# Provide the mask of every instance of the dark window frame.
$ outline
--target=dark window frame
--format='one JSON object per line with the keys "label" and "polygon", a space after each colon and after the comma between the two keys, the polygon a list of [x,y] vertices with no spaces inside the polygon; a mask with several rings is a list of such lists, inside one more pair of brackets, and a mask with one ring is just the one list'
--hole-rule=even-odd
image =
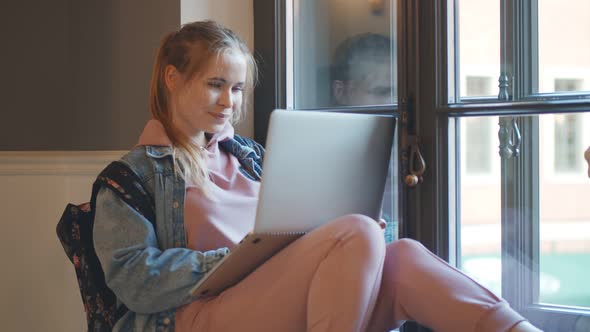
{"label": "dark window frame", "polygon": [[[428,1],[398,1],[398,101],[400,144],[400,180],[407,174],[407,154],[409,143],[418,139],[427,166],[423,183],[413,189],[400,186],[400,237],[415,238],[443,259],[454,263],[457,256],[460,236],[457,232],[460,198],[457,193],[460,186],[460,170],[451,164],[461,143],[454,133],[458,126],[455,119],[460,117],[493,115],[514,116],[521,129],[534,134],[538,129],[538,121],[525,115],[583,112],[590,111],[590,96],[586,94],[537,93],[533,88],[538,80],[538,62],[535,56],[538,49],[536,16],[537,0],[501,0],[502,70],[505,74],[506,92],[501,98],[459,98],[459,83],[454,74],[459,69],[459,58],[456,54],[458,40],[457,23],[458,0],[449,0],[432,3]],[[275,108],[286,108],[285,15],[285,1],[273,0],[254,0],[255,50],[261,65],[262,80],[255,92],[255,138],[264,143],[270,112]],[[514,162],[504,162],[503,171],[519,181],[509,183],[503,182],[503,206],[530,207],[532,214],[503,215],[503,248],[516,239],[520,246],[510,246],[507,253],[530,265],[532,259],[538,258],[538,189],[538,170],[532,161],[538,160],[538,142],[524,139],[522,145],[523,157]],[[580,315],[590,315],[590,311],[535,304],[536,292],[520,291],[529,288],[530,282],[538,286],[538,266],[536,274],[523,271],[507,279],[505,294],[515,294],[510,301],[532,317],[543,316],[541,324],[556,320],[566,324]],[[405,324],[404,331],[423,330],[414,324]],[[519,223],[505,223],[510,218],[515,218]]]}

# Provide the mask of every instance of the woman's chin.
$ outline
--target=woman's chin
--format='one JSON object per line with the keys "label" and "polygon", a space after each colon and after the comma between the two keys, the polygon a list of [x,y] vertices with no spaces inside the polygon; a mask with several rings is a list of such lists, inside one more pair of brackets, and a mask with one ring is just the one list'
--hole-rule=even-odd
{"label": "woman's chin", "polygon": [[209,125],[206,129],[205,132],[209,134],[216,134],[220,132],[224,129],[228,122],[228,121],[223,122],[225,123],[217,123]]}

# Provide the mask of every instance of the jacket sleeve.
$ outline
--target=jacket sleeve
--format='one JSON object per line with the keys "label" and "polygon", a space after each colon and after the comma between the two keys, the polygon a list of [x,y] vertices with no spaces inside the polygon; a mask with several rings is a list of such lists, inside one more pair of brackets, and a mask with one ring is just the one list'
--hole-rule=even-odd
{"label": "jacket sleeve", "polygon": [[163,251],[158,248],[155,231],[150,222],[116,195],[111,189],[101,188],[97,196],[93,234],[95,249],[105,275],[105,281],[119,299],[132,311],[143,314],[150,314],[175,308],[193,301],[190,290],[203,276],[207,272],[230,251],[226,248],[203,252],[182,248],[171,248]]}

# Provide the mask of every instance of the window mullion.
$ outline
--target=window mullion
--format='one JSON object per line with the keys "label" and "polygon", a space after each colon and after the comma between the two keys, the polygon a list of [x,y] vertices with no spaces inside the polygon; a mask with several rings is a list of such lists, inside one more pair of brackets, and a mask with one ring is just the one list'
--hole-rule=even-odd
{"label": "window mullion", "polygon": [[513,71],[514,83],[513,91],[515,100],[521,100],[533,94],[538,92],[538,0],[512,0],[512,26],[513,30],[511,34],[512,36]]}
{"label": "window mullion", "polygon": [[499,81],[499,92],[498,99],[502,101],[507,101],[514,100],[514,92],[512,91],[514,70],[513,67],[513,40],[511,32],[514,19],[512,18],[513,12],[511,5],[512,1],[510,0],[500,0],[500,15],[501,23],[500,25],[501,61]]}
{"label": "window mullion", "polygon": [[538,0],[501,0],[501,71],[499,79],[499,100],[509,101],[520,100],[538,92]]}
{"label": "window mullion", "polygon": [[[523,309],[538,300],[539,280],[539,168],[538,117],[501,117],[500,126],[515,120],[521,132],[522,140],[519,154],[508,157],[502,157],[502,168],[502,295],[514,306]],[[536,8],[536,0],[502,0],[502,71],[499,84],[507,83],[504,100],[520,100],[536,91],[538,85],[537,36],[537,10],[530,10]]]}
{"label": "window mullion", "polygon": [[[537,141],[538,133],[538,117],[521,117],[516,120],[522,134],[521,146],[518,157],[502,158],[502,294],[512,305],[519,309],[523,309],[537,301],[539,286],[539,185],[538,181],[539,175],[539,149]],[[503,117],[500,121],[512,121],[511,117]]]}

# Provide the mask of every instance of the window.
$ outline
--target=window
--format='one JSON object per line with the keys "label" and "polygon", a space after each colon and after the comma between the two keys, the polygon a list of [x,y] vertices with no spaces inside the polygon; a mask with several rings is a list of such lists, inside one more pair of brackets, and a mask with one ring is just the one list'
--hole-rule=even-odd
{"label": "window", "polygon": [[496,97],[498,93],[498,81],[500,70],[500,27],[499,0],[489,1],[463,1],[458,9],[458,32],[460,40],[459,59],[459,71],[465,84],[460,90],[460,96],[465,97]]}
{"label": "window", "polygon": [[491,175],[494,168],[493,162],[494,154],[494,144],[497,139],[497,133],[493,133],[493,126],[498,123],[496,118],[482,117],[462,118],[461,128],[464,128],[464,135],[465,139],[461,141],[465,150],[465,161],[462,168],[467,176],[477,175],[482,176]]}
{"label": "window", "polygon": [[[447,87],[449,103],[439,111],[448,115],[451,140],[461,143],[449,148],[449,170],[455,169],[449,188],[450,217],[449,244],[450,259],[474,278],[506,298],[514,308],[545,330],[556,331],[586,331],[590,317],[590,286],[576,276],[590,276],[590,235],[585,229],[590,224],[590,210],[582,197],[590,197],[590,182],[585,171],[583,153],[590,140],[588,136],[590,103],[586,83],[590,77],[590,33],[577,11],[586,10],[589,4],[585,0],[564,2],[527,0],[516,2],[502,1],[486,1],[485,10],[496,22],[476,22],[480,2],[446,1],[446,11],[452,18],[457,12],[460,18],[448,20],[448,69],[456,63],[460,70],[449,72],[449,82],[466,80],[457,93],[451,83]],[[501,171],[499,177],[488,177],[485,183],[471,175],[478,170],[483,171],[485,165],[497,165]],[[495,96],[481,74],[485,68],[494,68],[500,86]],[[483,127],[483,123],[494,123],[495,138]],[[473,30],[480,31],[489,38],[484,42]],[[487,146],[487,155],[473,145]],[[459,50],[458,61],[453,56],[455,48]],[[458,48],[452,37],[456,37],[462,47]],[[493,144],[483,143],[485,137],[492,140]],[[568,21],[566,30],[557,28]],[[486,32],[497,28],[499,33]],[[489,53],[500,54],[491,58]]]}
{"label": "window", "polygon": [[293,87],[286,93],[293,96],[292,106],[296,109],[325,108],[343,106],[389,105],[394,103],[396,93],[395,74],[396,63],[395,56],[395,1],[380,1],[378,6],[366,1],[331,1],[294,0],[287,2],[287,15],[294,17],[292,28],[287,26],[287,36],[293,47],[291,55],[293,60],[292,68],[286,68],[292,75]]}
{"label": "window", "polygon": [[554,91],[556,92],[577,91],[581,89],[583,85],[583,79],[572,79],[556,78],[555,80],[554,87]]}
{"label": "window", "polygon": [[481,97],[493,95],[495,93],[492,89],[492,77],[476,76],[466,76],[466,97]]}
{"label": "window", "polygon": [[[590,2],[582,0],[557,1],[553,0],[538,0],[534,2],[538,7],[535,19],[539,22],[536,37],[538,41],[538,64],[539,92],[546,93],[565,91],[589,91],[590,87],[584,84],[590,77],[590,45],[589,38],[590,25],[584,13],[590,11]],[[572,80],[562,80],[562,78],[573,77],[578,79]]]}
{"label": "window", "polygon": [[[456,265],[507,299],[513,307],[546,331],[590,331],[589,275],[590,239],[588,202],[590,181],[584,171],[583,152],[590,143],[590,21],[585,18],[590,9],[590,2],[583,0],[462,1],[445,0],[426,5],[419,1],[360,1],[356,2],[296,0],[288,1],[255,0],[255,11],[270,13],[273,35],[261,28],[256,34],[256,43],[273,42],[268,55],[272,65],[266,69],[276,78],[271,89],[259,88],[256,98],[266,94],[279,100],[259,99],[256,121],[264,121],[266,110],[276,107],[319,108],[327,110],[392,113],[399,117],[396,166],[392,171],[394,200],[386,202],[399,222],[399,236],[415,238],[443,258]],[[332,80],[333,52],[345,37],[366,32],[378,32],[391,38],[389,69],[380,71],[386,83],[376,90],[384,98],[379,102],[353,102],[345,99],[335,106]],[[408,174],[408,151],[411,144],[419,145],[427,166],[419,191],[398,184],[398,179]],[[276,38],[277,35],[291,36],[292,40]],[[416,331],[410,324],[403,330]]]}
{"label": "window", "polygon": [[554,130],[553,140],[554,144],[554,169],[556,173],[583,173],[584,166],[580,156],[580,151],[584,151],[584,147],[582,143],[582,114],[557,114],[553,116]]}
{"label": "window", "polygon": [[[280,52],[282,57],[274,63],[284,75],[275,81],[280,90],[281,100],[268,109],[278,108],[384,114],[397,117],[397,65],[396,20],[397,0],[369,1],[353,1],[345,2],[337,0],[320,1],[310,0],[291,0],[287,1],[255,1],[255,12],[259,13],[274,6],[272,18],[277,21],[271,28],[282,37],[278,41],[284,46],[274,44],[277,39],[267,39],[270,45],[256,48],[258,52]],[[398,142],[396,135],[382,208],[383,218],[387,221],[386,238],[390,242],[398,238],[399,210]],[[256,112],[256,119],[265,118],[269,113]],[[265,30],[256,34],[255,40],[260,40],[259,35],[268,32],[268,23]],[[258,88],[255,98],[264,94],[263,88]],[[256,139],[263,142],[265,137],[258,133]],[[256,104],[256,108],[263,107],[264,100]],[[265,131],[266,123],[262,123],[260,132]],[[275,88],[270,90],[270,94],[278,94]],[[261,69],[264,76],[265,67]],[[279,16],[274,15],[278,10]]]}
{"label": "window", "polygon": [[[377,2],[355,1],[348,2],[336,1],[295,0],[287,1],[286,16],[293,18],[292,27],[286,27],[287,44],[293,44],[293,49],[285,55],[292,58],[292,63],[287,68],[287,108],[300,109],[322,109],[326,111],[347,111],[394,114],[397,91],[396,77],[395,34],[396,30],[395,19],[396,1],[381,1]],[[385,192],[383,206],[383,217],[387,222],[386,237],[389,242],[398,237],[398,207],[397,145],[392,152],[392,160]],[[374,108],[379,105],[386,108]]]}

